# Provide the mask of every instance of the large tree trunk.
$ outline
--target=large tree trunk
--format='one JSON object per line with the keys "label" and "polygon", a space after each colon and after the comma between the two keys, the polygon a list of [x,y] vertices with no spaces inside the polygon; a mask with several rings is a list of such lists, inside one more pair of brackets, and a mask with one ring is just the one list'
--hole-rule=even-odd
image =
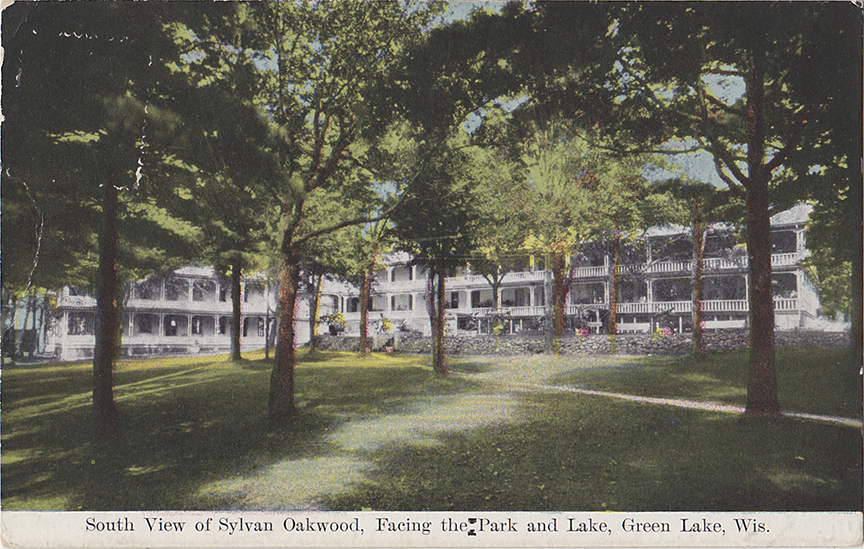
{"label": "large tree trunk", "polygon": [[309,316],[310,352],[314,352],[317,347],[317,342],[319,335],[319,321],[321,293],[321,287],[324,274],[320,268],[316,267],[313,272],[313,287],[310,293]]}
{"label": "large tree trunk", "polygon": [[19,357],[23,359],[24,357],[24,345],[26,337],[25,337],[28,330],[28,322],[30,322],[32,306],[33,304],[33,296],[26,296],[24,304],[25,304],[25,315],[22,327],[18,336],[16,347]]}
{"label": "large tree trunk", "polygon": [[267,305],[266,304],[265,329],[265,360],[269,359],[270,349],[271,325],[271,320],[270,297],[272,288],[269,281],[267,285],[266,301]]}
{"label": "large tree trunk", "polygon": [[436,313],[436,322],[434,335],[433,356],[433,369],[438,374],[445,375],[448,371],[444,349],[444,337],[446,324],[445,315],[445,272],[443,258],[439,263],[437,286]]}
{"label": "large tree trunk", "polygon": [[371,290],[371,268],[364,267],[361,271],[360,278],[360,324],[359,328],[360,334],[360,352],[361,356],[366,356],[369,354],[368,331],[368,324],[369,302]]}
{"label": "large tree trunk", "polygon": [[857,205],[853,219],[853,235],[855,251],[852,255],[851,294],[852,303],[850,344],[855,364],[860,366],[862,362],[862,351],[864,351],[864,342],[862,338],[864,334],[864,311],[862,307],[862,293],[864,293],[864,234],[862,230],[862,211],[860,207],[862,203],[862,193],[864,189],[861,184],[860,173],[858,177],[853,179],[850,188],[850,200],[853,205]]}
{"label": "large tree trunk", "polygon": [[115,438],[120,435],[119,415],[114,396],[114,366],[120,344],[119,317],[119,281],[117,265],[119,250],[118,207],[118,193],[113,175],[104,185],[103,229],[100,242],[99,286],[97,298],[96,336],[94,353],[93,390],[94,434],[100,439]]}
{"label": "large tree trunk", "polygon": [[293,253],[283,252],[280,269],[278,309],[279,329],[274,367],[272,371],[268,411],[269,419],[277,422],[286,420],[298,414],[295,403],[295,373],[296,359],[294,317],[299,285],[300,261]]}
{"label": "large tree trunk", "polygon": [[705,237],[703,225],[701,205],[698,199],[693,202],[693,241],[692,274],[693,278],[692,303],[692,321],[693,325],[692,340],[692,352],[695,362],[699,363],[705,360],[705,351],[703,337],[703,262]]}
{"label": "large tree trunk", "polygon": [[230,350],[230,356],[232,361],[239,362],[241,359],[241,332],[242,328],[241,323],[241,288],[242,266],[242,259],[238,257],[232,260],[231,271],[232,322]]}
{"label": "large tree trunk", "polygon": [[763,182],[761,192],[752,189],[747,196],[748,219],[748,253],[750,276],[750,295],[749,299],[750,315],[750,344],[751,356],[746,409],[745,415],[755,417],[774,417],[780,412],[777,390],[775,359],[774,326],[774,310],[772,280],[770,240],[770,221],[767,196],[767,182]]}
{"label": "large tree trunk", "polygon": [[765,156],[764,99],[764,77],[762,71],[760,53],[755,53],[753,67],[747,79],[748,141],[748,167],[749,179],[747,187],[747,237],[750,278],[750,346],[751,352],[747,402],[745,412],[746,417],[776,417],[780,412],[777,390],[774,333],[774,312],[771,261],[769,198],[768,182],[770,175],[764,161]]}
{"label": "large tree trunk", "polygon": [[553,288],[552,350],[554,354],[560,354],[564,323],[565,303],[568,290],[566,282],[566,259],[564,254],[556,252],[552,255]]}
{"label": "large tree trunk", "polygon": [[437,340],[435,336],[437,329],[437,303],[436,276],[435,269],[430,263],[429,267],[426,288],[426,298],[425,302],[430,322],[430,333],[432,336],[432,342],[431,349],[433,358],[437,354],[436,346]]}

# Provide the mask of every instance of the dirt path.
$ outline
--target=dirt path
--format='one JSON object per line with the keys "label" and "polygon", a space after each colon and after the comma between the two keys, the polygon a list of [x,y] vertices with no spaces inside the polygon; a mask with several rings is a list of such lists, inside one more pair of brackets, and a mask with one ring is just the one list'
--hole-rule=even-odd
{"label": "dirt path", "polygon": [[[516,409],[522,404],[526,385],[542,384],[551,377],[574,366],[561,362],[524,357],[498,358],[491,362],[491,370],[477,374],[459,374],[484,382],[481,388],[468,394],[435,396],[418,400],[409,410],[370,419],[345,423],[324,438],[323,443],[333,448],[333,452],[325,456],[283,461],[263,468],[255,476],[222,480],[202,487],[197,498],[200,502],[232,509],[316,509],[319,498],[338,492],[346,486],[363,480],[372,466],[365,456],[380,448],[406,446],[432,446],[441,444],[440,434],[488,426],[521,421]],[[486,362],[478,357],[477,362]]]}

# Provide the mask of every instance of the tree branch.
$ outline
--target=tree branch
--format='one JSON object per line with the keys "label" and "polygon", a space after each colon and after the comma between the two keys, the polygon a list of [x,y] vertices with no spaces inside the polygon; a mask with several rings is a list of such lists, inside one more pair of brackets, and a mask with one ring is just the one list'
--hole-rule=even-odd
{"label": "tree branch", "polygon": [[745,199],[746,197],[746,192],[740,183],[734,181],[731,177],[727,175],[723,169],[723,165],[718,155],[712,152],[711,156],[714,163],[716,172],[721,179],[727,186],[732,193],[740,198]]}
{"label": "tree branch", "polygon": [[734,114],[743,117],[747,117],[747,112],[742,109],[732,107],[723,102],[711,94],[706,90],[702,89],[701,92],[703,96],[708,102],[726,112],[730,114]]}
{"label": "tree branch", "polygon": [[365,216],[361,216],[338,223],[312,232],[298,239],[292,243],[292,247],[296,248],[300,248],[308,242],[312,240],[350,226],[358,225],[368,223],[373,223],[387,219],[401,202],[401,200],[395,203],[381,214],[373,217]]}
{"label": "tree branch", "polygon": [[769,174],[783,163],[786,159],[791,151],[796,148],[807,122],[806,120],[803,120],[798,123],[785,147],[784,147],[776,154],[771,159],[766,166],[766,169]]}

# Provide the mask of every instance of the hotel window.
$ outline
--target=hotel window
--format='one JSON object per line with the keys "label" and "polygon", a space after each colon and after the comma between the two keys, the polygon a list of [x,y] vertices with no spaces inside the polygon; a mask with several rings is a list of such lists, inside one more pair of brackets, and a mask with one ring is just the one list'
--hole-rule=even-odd
{"label": "hotel window", "polygon": [[94,330],[95,318],[93,313],[87,312],[70,312],[68,319],[68,335],[94,335]]}

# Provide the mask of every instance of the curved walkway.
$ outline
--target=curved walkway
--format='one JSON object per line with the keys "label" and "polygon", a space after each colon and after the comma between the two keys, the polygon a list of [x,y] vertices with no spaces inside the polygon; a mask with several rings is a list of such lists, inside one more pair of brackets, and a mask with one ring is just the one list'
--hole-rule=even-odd
{"label": "curved walkway", "polygon": [[[506,360],[511,367],[471,377],[480,377],[491,383],[496,383],[506,388],[523,392],[553,392],[604,397],[646,404],[661,405],[734,414],[744,414],[745,406],[700,400],[653,397],[560,385],[552,385],[543,382],[557,374],[573,370],[572,363],[547,357],[538,360],[529,358],[519,357]],[[860,429],[864,428],[861,419],[784,410],[782,416],[789,418],[814,421]],[[601,361],[601,364],[590,364],[588,368],[602,366],[603,358],[593,356],[592,361]],[[531,367],[524,367],[524,362],[529,362]]]}

